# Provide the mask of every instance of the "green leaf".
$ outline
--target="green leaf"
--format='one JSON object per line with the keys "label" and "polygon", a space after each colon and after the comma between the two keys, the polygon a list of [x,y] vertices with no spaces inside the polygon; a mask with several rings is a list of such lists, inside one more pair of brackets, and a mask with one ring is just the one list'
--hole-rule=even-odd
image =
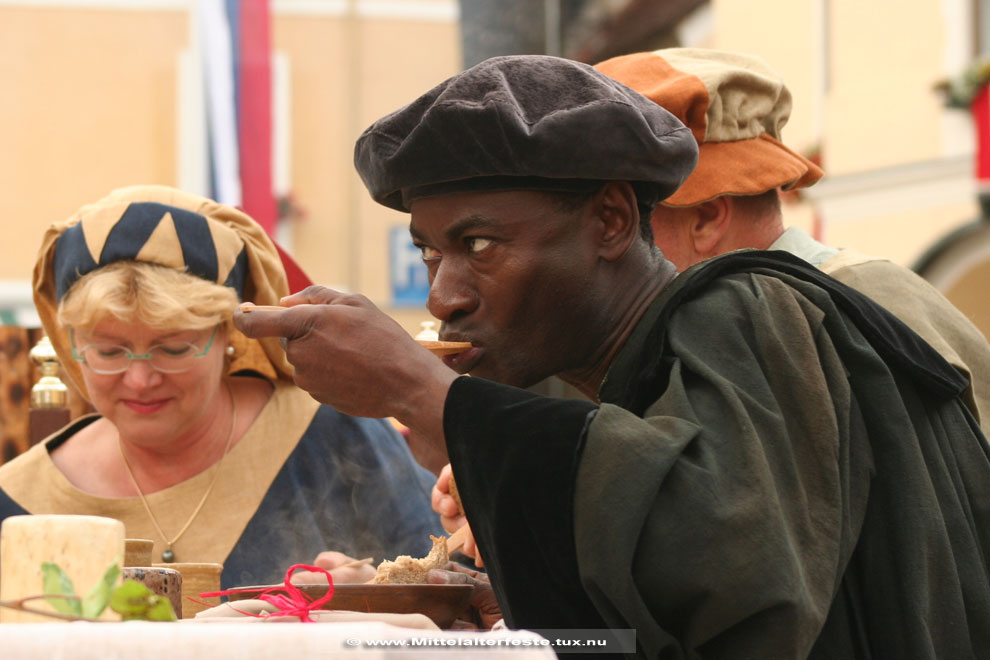
{"label": "green leaf", "polygon": [[110,605],[111,609],[121,614],[124,620],[173,621],[177,619],[169,601],[153,592],[143,583],[129,579],[112,591],[110,599]]}
{"label": "green leaf", "polygon": [[114,586],[121,573],[121,570],[117,563],[113,563],[107,570],[101,579],[89,592],[82,600],[82,612],[84,616],[91,618],[98,618],[107,606]]}
{"label": "green leaf", "polygon": [[[42,562],[43,580],[43,592],[46,596],[50,595],[56,597],[44,599],[57,611],[62,614],[81,617],[82,609],[80,601],[74,598],[76,595],[72,581],[57,564],[50,562]],[[72,598],[61,598],[56,596],[67,596]]]}

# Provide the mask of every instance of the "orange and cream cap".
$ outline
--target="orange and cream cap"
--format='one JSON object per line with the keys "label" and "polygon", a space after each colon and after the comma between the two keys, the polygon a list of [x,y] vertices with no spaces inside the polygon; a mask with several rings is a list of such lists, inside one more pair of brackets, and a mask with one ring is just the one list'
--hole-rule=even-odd
{"label": "orange and cream cap", "polygon": [[761,58],[746,54],[707,49],[671,48],[616,57],[597,64],[596,69],[647,97],[673,114],[691,130],[699,145],[699,159],[696,168],[676,192],[661,203],[671,206],[690,206],[724,195],[757,195],[776,188],[788,190],[810,186],[823,176],[823,171],[813,162],[789,149],[780,142],[780,131],[790,117],[791,95],[778,74]]}

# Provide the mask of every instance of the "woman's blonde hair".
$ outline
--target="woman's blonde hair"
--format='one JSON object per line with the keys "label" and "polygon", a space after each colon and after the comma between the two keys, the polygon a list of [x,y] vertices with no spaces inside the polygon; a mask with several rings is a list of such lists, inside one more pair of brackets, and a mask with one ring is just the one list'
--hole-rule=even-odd
{"label": "woman's blonde hair", "polygon": [[91,328],[107,317],[113,317],[127,323],[140,323],[157,330],[201,330],[228,322],[239,302],[237,294],[232,288],[213,283],[191,274],[169,267],[151,263],[132,261],[118,261],[86,274],[73,284],[58,306],[57,319],[63,327]]}

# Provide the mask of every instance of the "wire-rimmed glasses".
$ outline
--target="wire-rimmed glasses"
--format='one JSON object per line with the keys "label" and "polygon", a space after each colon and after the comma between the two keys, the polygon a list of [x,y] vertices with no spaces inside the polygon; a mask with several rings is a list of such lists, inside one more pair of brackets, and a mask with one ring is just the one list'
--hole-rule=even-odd
{"label": "wire-rimmed glasses", "polygon": [[93,372],[105,375],[118,374],[127,371],[133,360],[147,360],[152,368],[163,373],[180,373],[190,370],[195,364],[197,359],[205,357],[211,348],[219,328],[217,325],[205,347],[201,349],[194,343],[182,341],[171,341],[151,346],[146,353],[140,354],[131,353],[126,347],[107,343],[92,343],[77,349],[74,340],[74,332],[70,329],[70,343],[74,359],[85,364]]}

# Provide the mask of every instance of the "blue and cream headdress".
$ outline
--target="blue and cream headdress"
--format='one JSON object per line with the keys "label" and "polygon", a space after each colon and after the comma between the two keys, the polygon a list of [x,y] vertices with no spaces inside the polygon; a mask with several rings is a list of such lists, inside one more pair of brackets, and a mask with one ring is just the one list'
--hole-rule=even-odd
{"label": "blue and cream headdress", "polygon": [[[83,206],[66,221],[52,225],[45,234],[34,272],[34,300],[44,327],[72,380],[85,392],[77,362],[72,361],[66,333],[57,324],[57,304],[80,277],[110,263],[126,260],[149,262],[175,268],[218,284],[235,288],[240,299],[261,304],[277,304],[289,291],[284,269],[276,248],[262,228],[247,215],[235,208],[164,186],[135,186],[119,189],[95,203]],[[236,332],[232,339],[238,346],[238,360],[231,370],[251,369],[272,377],[291,379],[292,370],[277,339],[249,340]]]}
{"label": "blue and cream headdress", "polygon": [[168,204],[133,201],[104,206],[66,229],[55,241],[54,264],[57,297],[58,302],[80,277],[110,263],[127,260],[150,262],[182,270],[206,280],[234,288],[243,301],[246,264],[246,246],[234,230],[201,214]]}

